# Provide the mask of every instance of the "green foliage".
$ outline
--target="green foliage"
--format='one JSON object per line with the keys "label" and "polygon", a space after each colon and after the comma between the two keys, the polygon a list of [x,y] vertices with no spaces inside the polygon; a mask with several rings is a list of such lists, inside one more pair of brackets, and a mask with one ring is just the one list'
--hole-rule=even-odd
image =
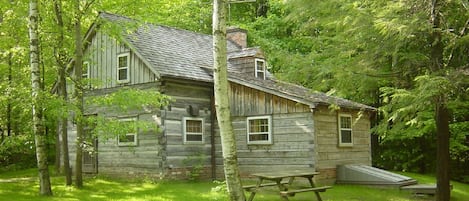
{"label": "green foliage", "polygon": [[212,192],[222,193],[223,194],[227,194],[228,192],[227,184],[226,181],[222,181],[214,180],[213,182],[216,186],[211,189]]}
{"label": "green foliage", "polygon": [[207,156],[203,153],[198,153],[189,156],[183,160],[183,165],[189,169],[188,177],[190,179],[188,180],[195,181],[199,180],[202,175],[201,174],[203,173],[205,166],[207,158]]}
{"label": "green foliage", "polygon": [[158,132],[158,117],[154,115],[152,119],[139,119],[138,114],[152,114],[161,107],[167,106],[172,99],[168,96],[162,94],[155,90],[144,90],[129,88],[122,88],[115,92],[104,95],[92,96],[86,100],[86,104],[92,108],[95,107],[104,107],[108,111],[119,111],[119,115],[130,114],[130,117],[135,117],[134,121],[121,121],[120,118],[103,115],[96,115],[86,116],[82,119],[77,119],[84,121],[93,128],[91,132],[94,136],[105,140],[124,135],[128,133],[146,133],[150,131]]}
{"label": "green foliage", "polygon": [[170,103],[171,99],[169,96],[164,95],[159,92],[155,90],[143,90],[128,88],[122,88],[115,92],[111,93],[101,96],[97,96],[91,97],[87,100],[87,104],[92,105],[96,105],[108,107],[114,107],[115,109],[128,111],[129,110],[133,110],[144,109],[150,111],[153,109],[157,109]]}
{"label": "green foliage", "polygon": [[3,142],[0,142],[0,171],[13,171],[21,169],[34,167],[36,165],[35,160],[35,156],[34,137],[29,135],[21,135],[17,136],[12,136],[5,138]]}

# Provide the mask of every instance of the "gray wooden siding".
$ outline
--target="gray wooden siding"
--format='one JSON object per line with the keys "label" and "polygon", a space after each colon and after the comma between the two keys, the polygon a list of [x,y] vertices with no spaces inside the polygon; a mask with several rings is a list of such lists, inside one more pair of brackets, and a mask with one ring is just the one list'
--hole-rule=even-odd
{"label": "gray wooden siding", "polygon": [[230,83],[229,94],[230,100],[230,104],[231,112],[232,116],[249,116],[256,115],[275,114],[292,113],[296,113],[309,112],[310,110],[309,106],[293,101],[271,94],[258,90],[233,83]]}
{"label": "gray wooden siding", "polygon": [[241,73],[245,74],[247,76],[255,76],[255,57],[240,57],[238,58],[234,58],[229,60],[229,62],[235,66],[238,72]]}
{"label": "gray wooden siding", "polygon": [[[97,152],[98,164],[98,173],[123,175],[143,174],[160,175],[162,172],[162,147],[160,143],[162,136],[162,134],[155,131],[149,131],[145,132],[139,132],[137,136],[138,146],[117,146],[117,138],[102,139],[98,137],[98,148]],[[76,148],[75,144],[76,138],[76,126],[70,123],[68,133],[69,147],[71,163],[72,167],[75,165]],[[142,113],[138,114],[132,114],[133,117],[136,117],[140,120],[154,121],[155,114],[149,114]]]}
{"label": "gray wooden siding", "polygon": [[[187,164],[184,164],[184,160],[201,154],[206,157],[205,166],[210,168],[211,152],[211,102],[212,90],[209,85],[198,85],[201,83],[189,82],[179,82],[175,80],[165,80],[162,90],[164,94],[171,96],[174,100],[168,108],[161,112],[164,119],[165,153],[165,166],[171,171],[174,169],[186,168]],[[184,143],[183,128],[183,117],[187,117],[204,118],[204,124],[203,143]],[[197,107],[199,111],[199,116],[192,116],[188,113],[187,108],[190,105]]]}
{"label": "gray wooden siding", "polygon": [[[356,121],[358,116],[358,111],[349,110],[333,111],[324,106],[315,109],[314,114],[316,128],[315,129],[317,145],[316,149],[318,169],[335,169],[337,165],[346,164],[362,164],[371,165],[370,130],[369,114],[365,112],[361,118]],[[338,144],[339,140],[338,135],[338,113],[345,114],[351,114],[354,124],[352,125],[353,141],[353,147],[339,147]]]}
{"label": "gray wooden siding", "polygon": [[[106,35],[98,31],[92,39],[90,44],[85,51],[85,57],[84,61],[88,61],[90,65],[90,72],[89,76],[93,83],[96,83],[95,88],[106,88],[150,82],[154,81],[157,77],[133,51],[125,45]],[[117,56],[123,53],[129,53],[130,57],[130,83],[120,84],[117,81]]]}
{"label": "gray wooden siding", "polygon": [[[238,158],[241,172],[244,176],[250,173],[264,171],[267,167],[271,170],[276,169],[282,170],[290,168],[314,167],[314,143],[313,139],[314,133],[314,126],[312,113],[306,112],[301,113],[279,114],[272,115],[272,135],[273,143],[269,145],[247,145],[247,125],[246,121],[247,117],[233,117],[233,124],[237,142]],[[219,133],[217,129],[216,138],[217,172],[219,175],[223,173],[223,165]]]}
{"label": "gray wooden siding", "polygon": [[[98,138],[97,154],[98,162],[98,173],[126,175],[141,174],[161,175],[163,170],[162,168],[163,164],[164,148],[162,144],[163,133],[160,131],[140,131],[137,136],[137,146],[117,146],[117,138],[112,138],[108,139]],[[161,121],[161,112],[158,108],[155,111],[147,112],[143,110],[123,111],[119,109],[85,104],[85,114],[96,114],[106,118],[135,117],[139,120],[147,121],[151,121],[157,124]],[[68,136],[71,161],[72,165],[75,164],[76,144],[75,146],[76,134],[76,125],[69,124]],[[97,89],[89,91],[85,94],[85,101],[91,96],[99,96],[108,94],[120,89],[119,86],[114,88],[109,88]],[[152,83],[136,84],[130,87],[142,90],[156,90],[160,89],[160,82],[150,82]],[[109,135],[107,133],[102,136]]]}
{"label": "gray wooden siding", "polygon": [[[309,106],[302,104],[261,91],[247,87],[238,84],[230,83],[230,89],[229,94],[232,119],[237,142],[238,160],[242,174],[245,176],[250,173],[263,171],[266,167],[280,170],[290,168],[311,167],[315,167],[314,140],[314,124],[313,115],[310,111]],[[272,117],[272,144],[266,145],[247,145],[247,117],[258,116],[263,116],[267,115]],[[217,174],[219,177],[223,172],[223,165],[219,129],[215,130]]]}

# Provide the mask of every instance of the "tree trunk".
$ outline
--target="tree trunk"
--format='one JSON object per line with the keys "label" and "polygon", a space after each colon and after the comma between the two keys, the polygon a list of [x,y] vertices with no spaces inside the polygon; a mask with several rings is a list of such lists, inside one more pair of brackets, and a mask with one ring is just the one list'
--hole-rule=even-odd
{"label": "tree trunk", "polygon": [[44,129],[42,116],[41,91],[41,84],[39,63],[39,54],[38,21],[39,17],[38,4],[38,0],[30,0],[29,21],[30,50],[30,57],[32,97],[32,109],[33,127],[33,131],[35,138],[36,154],[39,178],[40,195],[52,195],[48,166],[47,155],[47,141]]}
{"label": "tree trunk", "polygon": [[[449,167],[450,165],[449,142],[450,135],[449,126],[449,112],[447,106],[446,94],[442,94],[436,98],[435,115],[437,138],[437,180],[436,201],[450,201]],[[442,39],[440,16],[440,11],[442,2],[439,0],[433,0],[431,6],[431,16],[430,16],[433,29],[432,32],[431,67],[431,71],[435,74],[442,76],[444,76],[443,53],[443,47],[444,47]]]}
{"label": "tree trunk", "polygon": [[215,104],[217,117],[220,130],[225,177],[228,189],[229,195],[231,201],[245,201],[245,197],[240,178],[237,157],[236,141],[231,121],[231,117],[229,105],[228,92],[227,67],[227,56],[226,27],[225,23],[227,10],[227,0],[215,0],[213,7],[213,45],[214,67],[214,82]]}
{"label": "tree trunk", "polygon": [[450,179],[449,177],[450,165],[449,136],[450,136],[449,125],[449,113],[448,109],[446,105],[446,101],[444,97],[438,101],[436,107],[437,146],[437,182],[436,201],[450,201]]}
{"label": "tree trunk", "polygon": [[83,149],[82,150],[83,141],[83,90],[81,82],[82,78],[82,69],[83,51],[82,44],[81,23],[81,19],[80,0],[75,0],[75,11],[76,13],[74,17],[75,45],[75,62],[73,79],[75,80],[74,97],[75,105],[78,110],[75,115],[76,121],[77,130],[76,137],[76,150],[75,173],[75,184],[77,188],[81,188],[83,185],[82,171]]}
{"label": "tree trunk", "polygon": [[269,3],[268,0],[258,0],[258,5],[257,12],[256,16],[259,17],[263,17],[267,18],[268,11],[269,7]]}
{"label": "tree trunk", "polygon": [[61,168],[61,146],[60,135],[57,127],[55,134],[56,132],[55,139],[56,137],[55,144],[55,171],[58,173],[62,173]]}
{"label": "tree trunk", "polygon": [[[64,104],[67,100],[66,83],[66,56],[63,50],[64,38],[64,25],[63,21],[61,0],[54,0],[54,10],[56,17],[56,22],[58,26],[59,30],[59,34],[57,39],[57,43],[55,49],[56,59],[58,66],[58,80],[57,85],[58,95],[63,98]],[[63,165],[63,170],[65,177],[66,181],[66,185],[69,186],[72,184],[72,174],[70,168],[68,142],[67,124],[68,120],[66,116],[58,120],[57,138],[63,139],[59,143],[59,147],[61,151],[62,155]],[[66,108],[66,105],[62,105],[62,107]]]}
{"label": "tree trunk", "polygon": [[[12,132],[12,102],[11,104],[12,100],[11,89],[13,88],[12,83],[12,55],[13,54],[9,53],[8,64],[8,85],[10,89],[7,94],[8,94],[7,113],[7,136],[11,136]],[[2,135],[3,137],[3,133],[2,131]]]}

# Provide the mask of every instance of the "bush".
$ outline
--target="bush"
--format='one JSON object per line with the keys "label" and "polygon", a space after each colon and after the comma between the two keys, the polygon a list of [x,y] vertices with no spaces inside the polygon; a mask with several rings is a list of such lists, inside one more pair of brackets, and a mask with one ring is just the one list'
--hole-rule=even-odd
{"label": "bush", "polygon": [[34,140],[32,136],[24,135],[19,135],[17,136],[9,136],[4,139],[4,141],[0,143],[0,166],[2,171],[11,170],[16,170],[33,167],[36,165],[35,150]]}

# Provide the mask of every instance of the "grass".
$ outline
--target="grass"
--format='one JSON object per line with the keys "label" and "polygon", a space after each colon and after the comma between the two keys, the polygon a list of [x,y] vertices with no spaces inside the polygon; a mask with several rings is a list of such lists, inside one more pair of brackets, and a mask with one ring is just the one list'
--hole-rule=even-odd
{"label": "grass", "polygon": [[[36,170],[32,169],[29,170],[0,173],[0,180],[10,180],[10,182],[0,182],[0,201],[20,200],[57,201],[125,201],[183,201],[187,200],[196,201],[219,201],[228,200],[225,193],[211,191],[217,184],[210,182],[155,181],[149,179],[135,180],[126,180],[101,177],[85,178],[85,187],[81,189],[65,186],[63,177],[53,176],[52,181],[54,197],[42,197],[37,195],[39,186],[36,179],[30,180],[21,180],[11,181],[12,178],[30,177],[36,175]],[[334,185],[333,188],[321,194],[324,201],[374,201],[378,200],[385,201],[421,201],[432,200],[432,197],[416,197],[405,191],[400,191],[396,189],[386,189],[372,188],[364,186],[346,185]],[[452,182],[453,186],[451,201],[467,201],[469,197],[469,185],[456,182]],[[275,187],[260,191],[253,200],[258,201],[272,201],[281,200]],[[435,179],[431,176],[408,173],[402,173],[416,179],[421,183],[434,183]],[[301,193],[290,199],[293,201],[310,201],[315,199],[313,193]]]}

